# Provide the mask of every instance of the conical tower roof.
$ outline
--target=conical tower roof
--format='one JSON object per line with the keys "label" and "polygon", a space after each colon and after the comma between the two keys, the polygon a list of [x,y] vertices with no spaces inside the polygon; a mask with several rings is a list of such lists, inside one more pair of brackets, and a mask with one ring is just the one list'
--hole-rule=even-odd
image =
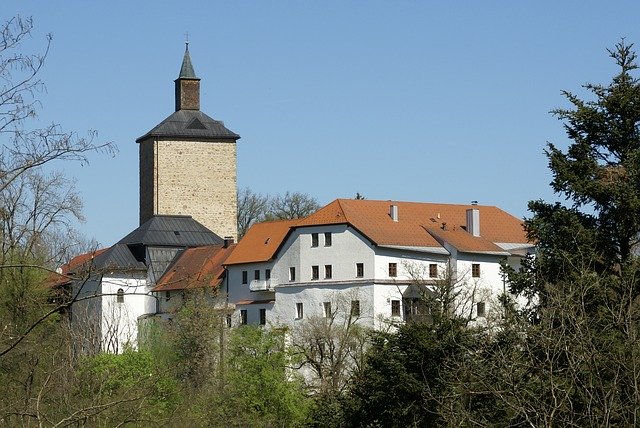
{"label": "conical tower roof", "polygon": [[195,74],[194,69],[191,62],[188,46],[188,42],[187,42],[179,76],[179,78],[186,78],[193,79],[197,78]]}

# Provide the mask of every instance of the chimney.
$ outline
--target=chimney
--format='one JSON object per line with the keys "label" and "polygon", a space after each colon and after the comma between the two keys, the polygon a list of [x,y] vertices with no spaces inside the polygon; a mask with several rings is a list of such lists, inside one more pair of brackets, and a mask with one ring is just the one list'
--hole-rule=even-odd
{"label": "chimney", "polygon": [[480,221],[479,210],[476,208],[466,209],[466,230],[474,236],[479,237],[480,235]]}
{"label": "chimney", "polygon": [[390,212],[389,214],[391,218],[394,222],[398,222],[398,207],[399,206],[391,204],[393,205],[390,205]]}
{"label": "chimney", "polygon": [[224,239],[223,244],[223,248],[227,248],[232,244],[234,243],[234,238],[231,236],[226,236]]}

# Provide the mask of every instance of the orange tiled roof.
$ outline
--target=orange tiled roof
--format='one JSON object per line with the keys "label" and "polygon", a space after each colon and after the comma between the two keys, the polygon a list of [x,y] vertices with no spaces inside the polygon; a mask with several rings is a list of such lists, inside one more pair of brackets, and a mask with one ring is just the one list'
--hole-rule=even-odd
{"label": "orange tiled roof", "polygon": [[247,232],[237,245],[236,248],[226,261],[225,265],[259,262],[264,262],[273,258],[277,250],[289,232],[292,227],[299,223],[299,219],[258,223],[254,224]]}
{"label": "orange tiled roof", "polygon": [[[471,208],[478,209],[480,213],[480,233],[483,238],[494,243],[528,243],[521,220],[494,206],[445,204],[391,201],[366,200],[338,199],[299,222],[298,226],[349,223],[378,245],[416,246],[427,247],[440,245],[432,235],[426,232],[424,228],[440,228],[444,222],[449,230],[466,228],[466,210]],[[398,221],[394,223],[389,214],[391,205],[398,206]]]}
{"label": "orange tiled roof", "polygon": [[[494,206],[425,203],[394,201],[337,199],[303,219],[280,222],[269,222],[256,224],[250,229],[226,264],[233,264],[268,261],[273,257],[291,229],[299,227],[335,224],[348,224],[355,228],[375,244],[381,246],[424,247],[441,247],[444,239],[460,251],[492,253],[505,251],[495,244],[500,243],[528,244],[523,226],[522,220]],[[466,211],[471,208],[478,209],[480,214],[480,237],[474,237],[466,231]],[[389,214],[391,205],[398,206],[398,221],[393,221]]]}
{"label": "orange tiled roof", "polygon": [[64,264],[60,267],[60,273],[52,273],[49,277],[46,282],[49,286],[54,287],[62,285],[70,282],[70,276],[88,270],[91,266],[93,259],[104,252],[109,249],[109,247],[105,248],[99,249],[78,255],[71,259],[68,263]]}
{"label": "orange tiled roof", "polygon": [[181,253],[179,257],[169,268],[156,284],[152,291],[157,292],[189,289],[207,287],[217,287],[221,282],[224,276],[224,269],[223,264],[227,258],[233,251],[235,244],[225,247],[219,246],[208,246],[192,248],[188,248]]}

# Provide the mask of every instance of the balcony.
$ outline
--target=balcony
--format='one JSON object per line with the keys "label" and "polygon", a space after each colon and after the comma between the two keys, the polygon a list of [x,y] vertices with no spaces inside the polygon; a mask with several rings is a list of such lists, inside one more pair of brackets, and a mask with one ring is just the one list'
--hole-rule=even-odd
{"label": "balcony", "polygon": [[272,278],[271,279],[265,280],[252,280],[249,285],[250,292],[251,291],[273,291],[272,284],[276,285],[276,281]]}

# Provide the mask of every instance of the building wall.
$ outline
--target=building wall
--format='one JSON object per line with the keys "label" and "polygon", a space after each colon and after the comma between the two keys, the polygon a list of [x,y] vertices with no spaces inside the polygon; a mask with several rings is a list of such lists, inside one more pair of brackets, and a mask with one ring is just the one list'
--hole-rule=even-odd
{"label": "building wall", "polygon": [[174,215],[189,215],[223,238],[229,235],[237,240],[237,187],[236,164],[236,143],[231,142],[164,141],[150,139],[140,143],[140,220],[141,224],[155,214]]}
{"label": "building wall", "polygon": [[[138,317],[155,313],[156,309],[156,298],[152,296],[144,274],[131,274],[115,272],[102,278],[102,319],[101,323],[102,351],[120,353],[124,351],[125,346],[137,347],[138,323]],[[123,302],[118,302],[118,289],[124,290]]]}
{"label": "building wall", "polygon": [[[285,286],[278,288],[276,301],[273,307],[272,319],[276,324],[294,326],[311,318],[325,317],[324,302],[331,302],[331,312],[340,318],[349,317],[352,301],[358,301],[360,306],[360,315],[357,320],[362,325],[373,328],[376,317],[376,310],[374,306],[374,287],[372,283],[366,284],[333,283],[325,285],[297,285]],[[303,318],[297,318],[297,306],[300,302],[303,306]]]}

